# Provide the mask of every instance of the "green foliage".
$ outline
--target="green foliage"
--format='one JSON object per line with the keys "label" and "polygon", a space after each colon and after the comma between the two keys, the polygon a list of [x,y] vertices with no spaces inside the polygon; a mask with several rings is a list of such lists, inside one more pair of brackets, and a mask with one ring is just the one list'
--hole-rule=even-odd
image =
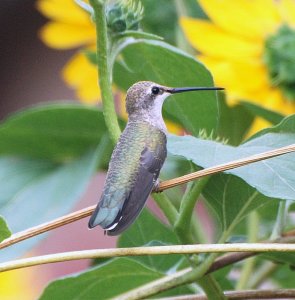
{"label": "green foliage", "polygon": [[126,292],[131,289],[153,280],[161,278],[164,275],[144,266],[138,262],[127,258],[118,258],[96,267],[86,272],[73,276],[60,279],[51,283],[44,291],[39,300],[60,299],[64,300],[81,299],[108,299],[122,293]]}
{"label": "green foliage", "polygon": [[261,117],[272,124],[276,124],[281,122],[283,120],[284,116],[277,112],[273,111],[267,109],[250,102],[242,101],[241,104],[243,106],[251,113],[255,116]]}
{"label": "green foliage", "polygon": [[[139,40],[125,47],[121,54],[123,61],[115,65],[114,74],[114,80],[117,85],[125,90],[134,83],[141,80],[148,80],[160,83],[160,84],[173,87],[184,86],[213,86],[212,78],[207,69],[194,58],[174,47],[162,42],[146,40]],[[210,133],[215,131],[217,127],[218,104],[215,93],[211,91],[203,91],[195,94],[187,93],[171,96],[164,105],[164,111],[171,120],[176,120],[178,123],[183,125],[185,129],[191,132],[195,135],[198,135],[200,130],[203,129]]]}
{"label": "green foliage", "polygon": [[46,159],[57,162],[70,160],[80,156],[90,149],[96,147],[106,130],[102,113],[95,108],[71,103],[60,103],[56,104],[42,105],[17,113],[3,122],[0,127],[0,154],[5,155],[13,155],[25,157]]}
{"label": "green foliage", "polygon": [[[63,215],[68,212],[81,197],[97,167],[104,168],[107,164],[112,148],[108,137],[105,133],[106,129],[102,114],[97,109],[69,103],[38,106],[16,114],[3,122],[0,128],[0,154],[0,184],[1,188],[0,199],[1,214],[8,220],[13,232],[21,231]],[[2,251],[0,260],[5,260],[22,255],[39,241],[45,235],[29,240]]]}
{"label": "green foliage", "polygon": [[[100,264],[92,269],[82,273],[54,281],[44,290],[40,300],[53,299],[82,299],[90,299],[98,297],[100,299],[108,299],[111,297],[117,296],[131,289],[162,277],[169,271],[177,269],[183,260],[182,256],[178,255],[169,256],[163,255],[161,256],[143,256],[128,258],[122,258],[112,259]],[[174,233],[147,210],[145,209],[135,223],[125,232],[120,237],[118,241],[118,247],[137,247],[146,245],[153,246],[157,245],[177,244],[177,239]],[[193,292],[187,285],[181,288],[177,288],[163,294],[163,296],[187,294]]]}
{"label": "green foliage", "polygon": [[[203,140],[189,136],[178,137],[176,136],[169,136],[168,149],[171,154],[182,156],[192,161],[196,164],[203,167],[209,167],[217,165],[253,155],[295,143],[295,134],[291,133],[284,133],[282,128],[282,133],[278,134],[269,132],[262,135],[257,135],[257,137],[237,147],[228,146],[214,141]],[[260,192],[269,197],[294,200],[295,199],[294,180],[295,176],[293,166],[291,161],[294,161],[294,154],[288,154],[283,156],[256,163],[254,164],[227,171],[226,173],[235,175],[243,179],[250,185],[255,188]]]}
{"label": "green foliage", "polygon": [[[146,209],[145,209],[135,223],[125,232],[119,237],[117,247],[134,247],[158,245],[169,245],[178,244],[178,239],[174,232],[162,223]],[[158,271],[166,272],[173,268],[177,268],[180,263],[183,257],[179,255],[169,256],[164,255],[162,256],[147,256],[133,257],[137,260],[146,266]]]}
{"label": "green foliage", "polygon": [[243,217],[253,210],[263,205],[269,199],[256,191],[255,189],[248,185],[243,180],[231,175],[220,174],[212,177],[203,191],[203,193],[209,205],[214,211],[221,225],[222,230],[228,230],[233,228],[240,222]]}
{"label": "green foliage", "polygon": [[1,215],[0,217],[0,242],[1,242],[5,239],[11,236],[11,232],[5,220]]}
{"label": "green foliage", "polygon": [[[106,170],[113,147],[109,136],[115,136],[110,125],[116,123],[110,95],[101,89],[104,97],[104,113],[94,107],[69,103],[60,103],[38,106],[16,113],[0,124],[0,213],[6,218],[0,217],[0,242],[11,235],[5,220],[15,233],[66,214],[81,197],[96,170]],[[203,224],[202,218],[196,222],[196,214],[183,209],[185,200],[195,204],[189,196],[196,190],[194,183],[188,184],[185,191],[181,187],[167,192],[165,205],[159,205],[165,214],[169,208],[171,224],[167,225],[145,208],[134,224],[118,238],[117,248],[151,246],[177,245],[185,240],[197,243],[202,232],[202,240],[206,240],[208,232],[206,226],[210,227],[220,242],[231,241],[248,240],[249,223],[243,218],[252,211],[257,210],[260,216],[259,227],[254,229],[264,234],[264,240],[269,239],[276,222],[284,224],[277,216],[279,199],[295,201],[295,188],[294,153],[231,170],[211,177],[202,188],[201,193],[210,210],[209,224]],[[186,93],[173,96],[164,104],[164,115],[166,119],[175,123],[186,132],[186,136],[168,136],[169,156],[162,172],[165,178],[172,178],[197,169],[210,167],[295,143],[295,115],[286,117],[252,103],[243,102],[232,107],[226,103],[225,93],[206,92]],[[111,77],[116,86],[125,91],[134,83],[141,80],[148,80],[172,87],[193,86],[214,86],[213,79],[208,70],[192,56],[180,49],[165,42],[178,44],[180,32],[177,27],[177,15],[181,14],[172,0],[142,0],[146,13],[142,28],[153,33],[132,30],[138,28],[138,17],[135,25],[131,19],[121,27],[123,17],[128,19],[128,9],[117,6],[115,11],[109,13],[108,20],[117,33],[110,37],[111,50],[105,44],[101,48],[108,57],[101,57],[89,49],[84,53],[94,65],[103,61],[104,70],[100,69],[100,85],[112,89],[108,82]],[[236,289],[228,274],[232,271],[240,272],[240,268],[232,264],[214,273],[211,278],[204,275],[217,257],[204,254],[197,256],[180,255],[136,256],[129,258],[98,259],[95,266],[78,274],[74,274],[54,281],[47,286],[39,299],[109,299],[174,273],[190,266],[198,276],[193,278],[182,276],[179,282],[175,277],[169,290],[156,296],[174,296],[200,292],[205,280],[215,300],[223,298],[218,290]],[[279,264],[270,276],[271,280],[282,287],[294,287],[287,279],[293,276],[294,253],[268,253],[259,255],[259,263],[253,265],[251,271],[259,273],[265,260],[273,261]],[[4,261],[24,254],[40,240],[41,236],[20,243],[1,251],[0,259]],[[259,132],[243,143],[255,117],[261,117],[275,125]],[[190,15],[206,17],[194,0],[176,2]],[[187,222],[186,230],[182,236],[176,225],[179,220]],[[135,12],[140,13],[140,4],[134,6]],[[294,221],[289,221],[288,226],[294,230]],[[101,8],[101,1],[91,1]],[[108,68],[113,65],[112,73]]]}

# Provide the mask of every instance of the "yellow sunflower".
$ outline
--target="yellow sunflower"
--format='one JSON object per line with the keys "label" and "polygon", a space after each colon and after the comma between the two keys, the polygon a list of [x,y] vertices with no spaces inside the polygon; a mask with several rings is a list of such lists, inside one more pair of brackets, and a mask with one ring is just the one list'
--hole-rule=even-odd
{"label": "yellow sunflower", "polygon": [[[95,49],[96,39],[95,27],[91,20],[90,15],[76,4],[74,0],[37,0],[37,9],[45,16],[51,20],[40,29],[40,36],[43,42],[48,46],[53,48],[62,50],[76,48],[81,48],[85,50],[91,50]],[[97,69],[95,65],[91,63],[83,52],[79,50],[70,60],[65,66],[62,71],[62,75],[66,83],[75,90],[78,98],[83,101],[89,103],[96,103],[100,97],[97,74]]]}
{"label": "yellow sunflower", "polygon": [[[194,48],[200,51],[198,57],[209,69],[213,74],[216,83],[226,88],[230,104],[240,100],[248,100],[267,108],[285,114],[295,113],[295,0],[198,0],[201,6],[211,21],[185,17],[181,18],[180,24],[188,40]],[[258,120],[260,128],[262,120]]]}

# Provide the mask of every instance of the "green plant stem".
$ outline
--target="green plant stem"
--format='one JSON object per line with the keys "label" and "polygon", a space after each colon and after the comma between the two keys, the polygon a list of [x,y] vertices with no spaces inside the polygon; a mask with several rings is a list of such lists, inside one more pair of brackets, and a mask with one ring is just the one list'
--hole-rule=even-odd
{"label": "green plant stem", "polygon": [[[117,257],[126,256],[162,255],[171,254],[188,254],[213,253],[200,265],[195,269],[201,269],[195,273],[204,275],[210,268],[211,264],[219,253],[232,252],[254,252],[250,254],[255,256],[255,253],[272,252],[290,252],[295,253],[295,238],[290,239],[281,239],[289,243],[253,243],[223,244],[225,243],[215,244],[189,245],[155,246],[147,247],[116,248],[102,249],[76,251],[53,254],[27,258],[0,263],[0,272],[21,268],[51,263],[75,260],[97,258]],[[176,273],[181,277],[181,271]]]}
{"label": "green plant stem", "polygon": [[[240,276],[236,286],[236,290],[242,290],[247,288],[250,279],[253,274],[253,270],[255,265],[256,257],[253,257],[246,260],[242,268]],[[259,217],[258,212],[254,211],[249,214],[247,218],[248,232],[248,242],[252,243],[256,242],[258,237],[257,234],[257,228],[259,228]]]}
{"label": "green plant stem", "polygon": [[[190,244],[194,243],[191,232],[191,221],[194,210],[195,204],[202,190],[207,182],[209,178],[205,178],[201,179],[196,183],[188,183],[186,191],[181,202],[180,211],[180,215],[176,210],[169,199],[164,193],[160,194],[154,194],[153,196],[159,206],[165,215],[172,226],[177,224],[180,219],[180,224],[179,231],[177,227],[175,227],[177,236],[181,244]],[[226,299],[221,289],[218,284],[211,275],[206,275],[205,277],[198,280],[198,283],[206,294],[208,299],[217,300],[222,300]],[[192,268],[197,268],[193,260],[187,256],[188,262],[191,264]]]}
{"label": "green plant stem", "polygon": [[[180,236],[187,236],[190,231],[191,225],[191,221],[195,205],[204,187],[208,181],[209,180],[209,176],[201,179],[197,182],[192,185],[191,189],[187,192],[182,200],[179,213],[179,217],[174,225],[175,232]],[[186,241],[189,242],[189,239]]]}
{"label": "green plant stem", "polygon": [[194,211],[191,222],[192,222],[192,234],[194,238],[198,243],[202,243],[203,244],[208,242],[208,239],[206,235],[203,227],[201,223],[200,219],[197,218],[197,215],[195,211]]}
{"label": "green plant stem", "polygon": [[207,299],[212,300],[225,300],[227,299],[223,292],[223,291],[218,283],[212,275],[206,275],[198,280],[198,284],[201,286],[207,297]]}
{"label": "green plant stem", "polygon": [[265,261],[260,267],[252,276],[248,285],[249,288],[252,289],[256,289],[272,274],[279,268],[279,264],[276,264],[270,261]]}
{"label": "green plant stem", "polygon": [[[176,41],[177,47],[183,50],[188,53],[193,55],[195,54],[195,50],[193,48],[188,42],[181,28],[177,26],[176,31]],[[178,19],[179,19],[182,17],[188,16],[188,10],[185,1],[181,0],[174,0]]]}
{"label": "green plant stem", "polygon": [[165,193],[153,193],[152,196],[154,200],[157,204],[166,217],[170,224],[174,224],[176,221],[178,217],[178,213],[176,209],[169,199]]}
{"label": "green plant stem", "polygon": [[112,91],[112,83],[111,85],[112,71],[110,66],[109,57],[110,49],[109,45],[107,28],[105,12],[105,1],[93,0],[89,0],[90,3],[94,11],[96,29],[97,45],[97,56],[99,79],[99,83],[103,105],[103,112],[106,124],[111,140],[115,144],[119,137],[121,132],[118,121],[115,109],[114,101]]}
{"label": "green plant stem", "polygon": [[286,221],[289,207],[288,202],[283,200],[279,202],[279,206],[276,221],[270,238],[272,240],[278,239],[277,238],[281,237]]}
{"label": "green plant stem", "polygon": [[178,17],[182,16],[186,16],[187,14],[187,9],[185,3],[185,1],[181,0],[175,0],[176,12],[177,10]]}

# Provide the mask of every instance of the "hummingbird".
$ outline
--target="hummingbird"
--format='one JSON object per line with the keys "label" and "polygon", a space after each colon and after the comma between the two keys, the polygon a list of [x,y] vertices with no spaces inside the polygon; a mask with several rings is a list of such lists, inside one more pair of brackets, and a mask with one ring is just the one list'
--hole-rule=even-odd
{"label": "hummingbird", "polygon": [[167,155],[166,142],[167,144],[167,129],[162,116],[162,106],[166,98],[170,95],[185,92],[207,90],[220,90],[224,88],[212,87],[188,87],[174,88],[163,86],[153,82],[147,81],[140,81],[131,86],[127,91],[126,102],[126,109],[128,116],[128,121],[126,126],[120,137],[116,146],[112,154],[101,198],[89,221],[88,227],[92,228],[99,225],[103,228],[108,235],[112,236],[120,234],[132,224],[140,213],[153,189],[158,183],[158,177]]}

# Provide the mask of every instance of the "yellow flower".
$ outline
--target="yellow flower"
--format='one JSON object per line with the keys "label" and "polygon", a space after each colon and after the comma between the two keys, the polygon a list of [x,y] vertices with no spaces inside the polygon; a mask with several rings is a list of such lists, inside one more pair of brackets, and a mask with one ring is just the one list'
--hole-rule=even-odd
{"label": "yellow flower", "polygon": [[23,270],[15,270],[3,273],[0,274],[0,300],[12,300],[19,299],[26,300],[35,299],[37,295],[38,291],[37,287],[38,283],[34,278],[34,273],[30,271],[22,269]]}
{"label": "yellow flower", "polygon": [[[40,12],[50,20],[40,31],[40,36],[43,42],[48,46],[53,48],[62,50],[76,48],[81,48],[87,50],[95,48],[96,40],[95,26],[91,21],[89,14],[77,5],[74,0],[37,0],[37,7]],[[67,84],[75,90],[78,98],[85,102],[92,103],[97,102],[100,97],[98,85],[97,70],[96,66],[89,61],[83,52],[79,51],[71,58],[62,71],[62,75]]]}
{"label": "yellow flower", "polygon": [[[267,108],[285,114],[295,113],[295,62],[294,58],[295,54],[295,0],[199,0],[200,4],[211,21],[182,17],[180,23],[188,41],[201,53],[197,56],[209,69],[213,74],[216,83],[226,88],[230,104],[240,100],[248,100]],[[283,38],[287,35],[290,43],[284,48],[275,49],[284,42]],[[259,128],[263,123],[259,119]],[[285,58],[288,53],[289,57]]]}

